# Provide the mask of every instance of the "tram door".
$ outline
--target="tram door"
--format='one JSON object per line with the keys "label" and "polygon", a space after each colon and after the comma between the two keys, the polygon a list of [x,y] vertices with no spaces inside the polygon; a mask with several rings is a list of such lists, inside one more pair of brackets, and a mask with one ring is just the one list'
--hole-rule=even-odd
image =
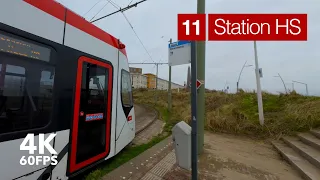
{"label": "tram door", "polygon": [[71,173],[78,170],[99,160],[106,157],[109,153],[110,148],[111,112],[112,104],[111,106],[112,94],[112,66],[108,64],[92,59],[85,57],[81,57],[78,62],[78,67],[75,92],[74,115],[72,134],[70,162],[70,171]]}

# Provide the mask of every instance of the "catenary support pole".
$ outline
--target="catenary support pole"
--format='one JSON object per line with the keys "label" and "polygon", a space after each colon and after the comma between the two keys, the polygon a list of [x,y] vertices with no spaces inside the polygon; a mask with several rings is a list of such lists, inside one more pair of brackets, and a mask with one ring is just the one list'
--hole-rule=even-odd
{"label": "catenary support pole", "polygon": [[[169,77],[168,92],[168,111],[171,112],[172,104],[172,100],[171,85],[171,66],[169,63]],[[172,39],[170,39],[169,41],[170,45],[172,43]]]}
{"label": "catenary support pole", "polygon": [[156,75],[155,88],[155,103],[157,103],[157,98],[158,84],[158,65],[160,64],[156,64],[156,69],[157,67],[156,71]]}
{"label": "catenary support pole", "polygon": [[[197,41],[196,54],[197,52],[197,78],[203,83],[198,90],[197,106],[198,106],[197,118],[198,134],[198,154],[201,154],[203,150],[204,142],[204,131],[205,111],[205,83],[204,85],[205,79],[205,41]],[[200,14],[204,14],[205,12],[205,0],[197,0],[197,13]],[[193,71],[192,69],[191,72]]]}
{"label": "catenary support pole", "polygon": [[197,105],[197,84],[196,86],[197,80],[197,66],[196,45],[194,41],[192,42],[191,43],[191,74],[192,72],[191,79],[191,95],[192,93],[191,100],[191,106],[192,124],[191,122],[192,128],[192,145],[191,150],[192,154],[191,159],[192,157],[191,163],[192,161],[192,180],[197,180],[198,176],[197,175],[197,160],[198,156],[197,149],[197,110],[198,110]]}
{"label": "catenary support pole", "polygon": [[263,109],[262,94],[261,90],[260,75],[259,70],[258,59],[257,50],[256,41],[254,41],[254,47],[255,63],[255,69],[256,77],[257,91],[258,107],[259,119],[260,125],[264,125],[264,118]]}

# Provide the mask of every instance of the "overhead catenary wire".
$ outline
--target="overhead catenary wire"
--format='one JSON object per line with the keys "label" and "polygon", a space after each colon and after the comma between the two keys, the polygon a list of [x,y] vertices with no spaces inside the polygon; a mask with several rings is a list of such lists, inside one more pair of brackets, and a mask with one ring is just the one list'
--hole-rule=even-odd
{"label": "overhead catenary wire", "polygon": [[120,9],[121,7],[111,0],[106,0],[117,9]]}
{"label": "overhead catenary wire", "polygon": [[143,47],[151,60],[155,63],[155,62],[152,58],[152,57],[145,46],[140,38],[134,29],[132,24],[131,24],[129,20],[124,13],[122,13],[124,17],[134,33],[138,39],[140,43]]}
{"label": "overhead catenary wire", "polygon": [[[92,23],[105,18],[111,15],[115,14],[119,12],[121,12],[129,25],[141,44],[148,55],[151,61],[152,60],[155,64],[155,62],[147,49],[141,39],[138,35],[133,26],[129,20],[123,12],[133,7],[135,7],[139,4],[148,0],[142,0],[132,5],[129,5],[134,1],[132,0],[131,1],[127,7],[123,8],[122,8],[110,0],[106,0],[116,8],[119,7],[119,10],[105,16],[99,18],[95,20],[92,20],[104,7],[89,21]],[[144,63],[146,61],[145,59]]]}
{"label": "overhead catenary wire", "polygon": [[123,12],[128,10],[129,9],[134,8],[132,7],[137,7],[137,5],[143,2],[148,1],[146,0],[142,0],[140,1],[135,3],[131,5],[126,6],[128,7],[122,8],[118,8],[120,9],[116,11],[101,17],[94,20],[89,21],[92,23],[98,21],[114,14],[121,12],[123,13]]}
{"label": "overhead catenary wire", "polygon": [[109,0],[96,14],[92,17],[90,21],[96,17],[110,2]]}
{"label": "overhead catenary wire", "polygon": [[128,7],[133,1],[134,0],[131,0],[129,4],[128,3]]}
{"label": "overhead catenary wire", "polygon": [[87,15],[87,13],[88,13],[99,3],[103,1],[104,0],[99,0],[101,1],[97,1],[86,13],[84,13],[82,17],[85,17],[83,16]]}
{"label": "overhead catenary wire", "polygon": [[[120,7],[120,6],[116,4],[116,3],[111,0],[106,0],[108,1],[107,4],[105,4],[93,17],[89,20],[91,21],[106,7],[109,3],[117,9],[121,8]],[[102,1],[104,0],[101,0],[95,4],[91,9],[97,4]],[[90,11],[89,9],[88,13]]]}

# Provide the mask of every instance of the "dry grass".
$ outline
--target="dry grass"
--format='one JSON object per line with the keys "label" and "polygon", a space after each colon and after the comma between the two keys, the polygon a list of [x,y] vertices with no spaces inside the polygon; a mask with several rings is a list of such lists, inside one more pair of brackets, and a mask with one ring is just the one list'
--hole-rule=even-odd
{"label": "dry grass", "polygon": [[[294,92],[286,95],[275,95],[263,92],[263,100],[265,120],[265,126],[260,126],[258,119],[258,111],[256,94],[253,92],[241,92],[237,94],[226,94],[221,92],[207,91],[205,95],[206,96],[205,119],[205,129],[217,132],[222,132],[236,134],[249,135],[253,137],[264,138],[272,137],[277,138],[282,135],[291,135],[297,132],[305,131],[320,126],[320,97],[307,97],[299,95]],[[135,103],[141,103],[153,105],[160,111],[163,117],[171,126],[167,126],[170,128],[177,122],[183,120],[190,123],[190,114],[191,110],[190,103],[190,93],[185,91],[173,92],[172,97],[172,103],[173,110],[170,115],[167,111],[167,101],[168,95],[166,91],[151,91],[144,89],[134,90],[134,99]],[[157,93],[157,103],[155,103],[155,93]]]}

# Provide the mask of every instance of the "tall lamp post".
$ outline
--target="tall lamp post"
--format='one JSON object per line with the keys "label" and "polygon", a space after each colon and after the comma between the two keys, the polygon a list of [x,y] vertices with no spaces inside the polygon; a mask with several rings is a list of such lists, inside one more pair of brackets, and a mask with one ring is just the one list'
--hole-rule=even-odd
{"label": "tall lamp post", "polygon": [[259,68],[258,62],[258,58],[257,45],[255,40],[254,43],[254,48],[255,66],[256,81],[257,89],[257,93],[258,109],[260,125],[264,125],[264,121],[263,104],[262,98],[261,85],[260,79],[262,76],[262,69]]}
{"label": "tall lamp post", "polygon": [[252,65],[246,65],[247,61],[246,61],[242,67],[241,72],[240,70],[239,76],[237,82],[237,91],[235,92],[238,92],[239,88],[239,84],[240,78],[244,68],[247,67],[254,66]]}
{"label": "tall lamp post", "polygon": [[285,89],[285,93],[287,94],[287,89],[285,84],[280,74],[278,72],[278,76],[273,76],[275,77],[279,77],[281,80],[283,84]]}
{"label": "tall lamp post", "polygon": [[305,83],[297,81],[291,81],[295,83],[304,84],[306,87],[306,95],[308,96],[309,95],[308,90],[308,85]]}

